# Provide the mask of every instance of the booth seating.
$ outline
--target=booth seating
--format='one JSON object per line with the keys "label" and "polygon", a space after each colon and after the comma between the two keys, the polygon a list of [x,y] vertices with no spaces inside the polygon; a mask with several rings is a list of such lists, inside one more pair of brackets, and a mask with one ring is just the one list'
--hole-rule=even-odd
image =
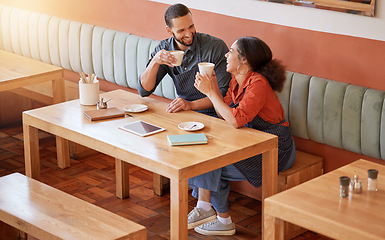
{"label": "booth seating", "polygon": [[84,240],[88,239],[113,240],[122,239],[143,240],[147,239],[147,235],[145,227],[113,213],[37,181],[19,173],[13,173],[0,178],[0,230],[5,232],[0,232],[0,236],[5,237],[9,240],[18,239],[18,233],[10,230],[8,226],[18,229],[39,239],[57,239]]}
{"label": "booth seating", "polygon": [[[123,87],[131,91],[136,90],[138,77],[144,70],[151,52],[159,41],[146,38],[123,32],[83,23],[0,5],[0,48],[18,54],[62,67],[75,72],[95,73],[97,77],[119,88]],[[277,94],[282,104],[293,135],[297,137],[385,160],[385,115],[384,92],[376,90],[308,75],[287,71],[287,79],[283,92]],[[292,168],[279,174],[281,191],[323,174],[323,158],[311,154],[311,149],[297,149],[297,158]],[[166,76],[153,94],[166,101],[170,101],[177,96],[171,77]],[[159,176],[155,176],[154,182],[158,183],[155,188],[155,193],[162,194],[164,186]],[[71,89],[77,91],[76,83],[70,82],[75,86]]]}

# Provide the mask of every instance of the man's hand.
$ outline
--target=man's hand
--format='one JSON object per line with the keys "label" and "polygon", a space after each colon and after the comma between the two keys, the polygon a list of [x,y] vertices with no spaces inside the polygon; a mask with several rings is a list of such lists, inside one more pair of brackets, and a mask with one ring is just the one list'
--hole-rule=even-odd
{"label": "man's hand", "polygon": [[169,66],[171,67],[175,67],[171,64],[175,64],[177,60],[174,55],[172,55],[169,51],[163,50],[159,50],[161,51],[157,52],[153,59],[156,63],[160,65],[164,64]]}
{"label": "man's hand", "polygon": [[168,112],[173,113],[178,112],[184,110],[191,110],[192,108],[192,103],[185,100],[179,97],[178,97],[172,101],[169,105],[167,111]]}

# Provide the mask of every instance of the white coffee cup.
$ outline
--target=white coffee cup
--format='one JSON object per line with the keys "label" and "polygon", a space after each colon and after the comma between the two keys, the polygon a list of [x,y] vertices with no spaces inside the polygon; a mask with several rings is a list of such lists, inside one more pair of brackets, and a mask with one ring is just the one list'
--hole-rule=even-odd
{"label": "white coffee cup", "polygon": [[207,62],[200,62],[202,63],[198,63],[199,70],[200,74],[204,76],[206,73],[208,76],[212,76],[212,75],[214,68],[215,64]]}
{"label": "white coffee cup", "polygon": [[96,105],[99,100],[99,81],[95,80],[97,81],[90,83],[85,83],[80,80],[79,83],[79,94],[80,104],[83,105]]}
{"label": "white coffee cup", "polygon": [[170,51],[171,54],[175,56],[176,60],[177,60],[175,64],[171,64],[175,66],[180,66],[182,62],[184,54],[184,52],[182,51],[176,50],[172,50],[174,51]]}

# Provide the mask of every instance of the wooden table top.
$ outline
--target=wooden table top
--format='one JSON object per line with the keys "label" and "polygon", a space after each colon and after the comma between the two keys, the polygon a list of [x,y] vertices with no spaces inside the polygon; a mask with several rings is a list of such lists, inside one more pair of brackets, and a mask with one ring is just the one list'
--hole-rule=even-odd
{"label": "wooden table top", "polygon": [[[189,178],[232,163],[236,159],[243,159],[277,147],[277,136],[261,132],[248,128],[235,129],[223,120],[191,111],[186,111],[175,113],[166,113],[167,104],[150,98],[143,98],[136,94],[121,90],[103,93],[104,99],[115,98],[108,102],[108,107],[116,107],[122,109],[125,105],[137,103],[148,105],[150,110],[140,113],[130,113],[133,117],[120,118],[98,121],[91,121],[84,116],[84,111],[96,109],[96,106],[83,106],[79,104],[79,100],[75,100],[24,112],[23,121],[28,120],[28,124],[56,135],[92,148],[103,153],[128,162],[165,176],[178,176],[183,172],[184,177]],[[178,124],[187,120],[202,122],[206,127],[194,133],[205,133],[208,138],[208,144],[204,145],[176,146],[170,146],[167,140],[167,135],[184,134],[192,133],[178,129]],[[142,120],[167,129],[165,131],[148,136],[142,137],[120,129],[119,127],[138,120]]]}
{"label": "wooden table top", "polygon": [[48,74],[58,74],[62,75],[63,69],[59,67],[30,58],[26,57],[6,51],[0,49],[0,91],[4,91],[37,83],[46,81],[47,80],[43,77]]}
{"label": "wooden table top", "polygon": [[[385,239],[385,166],[361,159],[295,187],[265,199],[265,214],[279,218],[306,228],[332,238],[339,239]],[[356,194],[350,193],[349,198],[340,198],[339,191],[340,193],[339,176],[348,176],[352,179],[357,174],[362,181],[363,191],[361,194]],[[372,192],[367,190],[368,177],[367,172],[368,169],[377,169],[379,172],[377,182],[378,192]]]}

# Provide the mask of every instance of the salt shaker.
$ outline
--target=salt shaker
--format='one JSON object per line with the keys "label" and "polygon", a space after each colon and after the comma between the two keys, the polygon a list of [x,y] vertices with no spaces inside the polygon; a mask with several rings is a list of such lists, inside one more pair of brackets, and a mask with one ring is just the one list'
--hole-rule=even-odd
{"label": "salt shaker", "polygon": [[100,100],[100,101],[97,102],[97,109],[106,109],[107,107],[107,102],[113,99],[114,98],[107,99],[109,100],[104,101],[102,97]]}
{"label": "salt shaker", "polygon": [[350,181],[349,190],[354,193],[362,193],[362,182],[359,178],[358,175],[354,175],[354,179]]}
{"label": "salt shaker", "polygon": [[102,99],[104,98],[101,98],[100,101],[97,102],[97,109],[106,109],[107,107],[107,102]]}
{"label": "salt shaker", "polygon": [[343,198],[348,198],[349,196],[349,186],[350,178],[346,176],[341,176],[340,179],[340,197]]}
{"label": "salt shaker", "polygon": [[377,191],[377,180],[378,170],[374,169],[369,169],[368,172],[368,191]]}

